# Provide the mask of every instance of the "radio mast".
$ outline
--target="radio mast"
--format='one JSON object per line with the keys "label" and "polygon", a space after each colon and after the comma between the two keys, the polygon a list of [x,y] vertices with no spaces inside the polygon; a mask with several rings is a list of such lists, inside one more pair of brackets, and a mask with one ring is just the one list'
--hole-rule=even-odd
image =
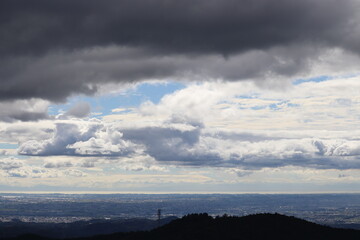
{"label": "radio mast", "polygon": [[158,209],[157,212],[158,222],[159,227],[160,226],[161,214],[161,209]]}

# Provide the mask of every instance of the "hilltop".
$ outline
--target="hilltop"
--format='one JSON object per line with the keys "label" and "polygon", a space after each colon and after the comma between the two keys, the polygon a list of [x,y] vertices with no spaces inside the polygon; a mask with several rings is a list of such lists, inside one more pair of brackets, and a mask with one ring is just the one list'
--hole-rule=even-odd
{"label": "hilltop", "polygon": [[[277,214],[258,214],[241,217],[230,216],[212,217],[205,213],[203,214],[191,214],[175,220],[158,228],[149,231],[127,232],[118,233],[106,235],[101,235],[85,238],[81,238],[81,240],[167,240],[211,240],[215,239],[228,240],[261,240],[265,239],[290,240],[331,240],[333,239],[356,240],[360,239],[360,231],[356,230],[333,228],[313,223],[293,217]],[[28,235],[17,238],[17,240],[44,239],[33,235]]]}

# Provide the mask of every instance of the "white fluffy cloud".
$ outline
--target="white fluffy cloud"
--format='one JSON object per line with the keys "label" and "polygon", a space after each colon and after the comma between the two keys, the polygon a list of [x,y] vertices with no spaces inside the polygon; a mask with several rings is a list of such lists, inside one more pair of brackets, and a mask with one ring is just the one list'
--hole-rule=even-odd
{"label": "white fluffy cloud", "polygon": [[265,91],[252,82],[234,83],[223,83],[219,82],[190,85],[186,88],[165,96],[158,104],[148,102],[129,111],[113,111],[113,115],[105,116],[102,120],[64,121],[58,120],[52,136],[44,140],[36,140],[24,141],[18,149],[20,154],[49,156],[60,155],[119,158],[148,156],[163,164],[187,166],[207,166],[258,170],[264,168],[275,168],[289,166],[323,169],[360,169],[360,142],[355,131],[348,131],[357,125],[357,120],[360,115],[359,107],[360,101],[356,90],[360,87],[358,77],[308,81],[302,81],[286,88]]}
{"label": "white fluffy cloud", "polygon": [[82,155],[95,156],[99,155],[120,156],[127,156],[136,151],[135,145],[123,140],[121,132],[116,128],[108,127],[97,121],[89,121],[91,122],[56,123],[54,133],[51,138],[43,140],[31,140],[27,141],[20,146],[18,150],[19,153],[25,155],[40,155],[44,156],[59,155]]}
{"label": "white fluffy cloud", "polygon": [[0,159],[0,169],[3,170],[10,170],[20,168],[24,165],[23,164],[20,160],[12,158],[7,158],[3,159]]}

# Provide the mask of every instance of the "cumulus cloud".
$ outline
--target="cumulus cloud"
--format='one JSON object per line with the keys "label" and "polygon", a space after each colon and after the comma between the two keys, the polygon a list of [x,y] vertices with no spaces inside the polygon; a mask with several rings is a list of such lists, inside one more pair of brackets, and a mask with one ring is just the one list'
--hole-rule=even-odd
{"label": "cumulus cloud", "polygon": [[[90,157],[104,157],[120,164],[126,164],[116,160],[149,158],[155,160],[157,164],[184,166],[198,166],[243,169],[238,171],[240,176],[245,176],[253,171],[265,168],[278,168],[290,166],[319,169],[360,169],[360,143],[356,129],[358,122],[360,100],[356,89],[360,87],[358,77],[336,78],[323,81],[306,81],[298,83],[286,89],[265,90],[250,82],[225,83],[217,82],[190,85],[183,89],[163,97],[159,103],[146,103],[130,112],[126,111],[114,111],[112,121],[106,119],[100,120],[58,121],[53,130],[45,139],[36,139],[22,142],[18,150],[20,154],[41,156],[62,155]],[[148,169],[153,162],[145,163],[141,161],[137,164],[133,161],[128,169]],[[93,161],[83,166],[93,167]]]}
{"label": "cumulus cloud", "polygon": [[[0,63],[2,67],[0,97],[2,101],[22,99],[40,98],[55,101],[62,101],[75,94],[95,94],[104,84],[137,82],[152,79],[185,78],[189,80],[219,79],[232,80],[257,79],[262,85],[274,85],[273,76],[286,78],[320,69],[319,64],[326,62],[331,66],[339,66],[327,57],[335,48],[344,53],[341,57],[344,66],[358,66],[360,46],[358,42],[360,31],[358,24],[358,15],[359,5],[357,0],[344,0],[341,5],[336,0],[302,1],[264,0],[251,1],[245,0],[195,0],[173,1],[152,0],[148,1],[134,0],[106,0],[101,2],[94,0],[78,0],[69,2],[39,0],[30,4],[27,0],[5,1],[0,2],[1,21],[0,26]],[[344,58],[351,53],[356,57]]]}
{"label": "cumulus cloud", "polygon": [[[235,138],[224,138],[225,134],[204,134],[198,126],[187,130],[182,130],[171,127],[157,127],[134,129],[123,129],[121,133],[115,128],[108,132],[103,131],[98,132],[95,128],[85,130],[89,135],[85,138],[88,141],[79,141],[85,137],[79,133],[74,125],[68,126],[57,125],[57,131],[61,131],[67,136],[61,139],[56,135],[51,140],[25,142],[19,149],[20,154],[31,155],[64,155],[85,156],[122,157],[147,155],[164,164],[195,166],[206,166],[232,168],[240,168],[254,170],[265,168],[275,168],[287,166],[295,166],[325,169],[360,169],[359,161],[360,155],[360,141],[341,139],[334,140],[307,138],[295,138],[291,139],[275,137],[271,140],[269,136],[259,136],[249,137],[249,134],[240,134]],[[57,168],[74,166],[69,162],[47,162],[44,166],[48,168]],[[127,168],[131,170],[144,169],[143,165],[138,162]],[[239,172],[239,176],[244,176],[251,172]],[[87,164],[83,167],[93,167],[93,163]],[[70,131],[64,132],[64,128]],[[74,137],[74,133],[79,135]]]}
{"label": "cumulus cloud", "polygon": [[20,146],[19,151],[20,154],[37,155],[53,155],[66,154],[67,150],[66,148],[69,143],[73,143],[82,138],[86,138],[87,139],[91,137],[92,133],[91,131],[81,132],[77,125],[72,124],[61,123],[56,125],[56,129],[52,138],[43,141],[31,140]]}
{"label": "cumulus cloud", "polygon": [[18,150],[19,154],[28,155],[44,156],[57,155],[64,155],[95,156],[99,155],[103,156],[107,155],[112,156],[126,156],[130,155],[136,151],[135,145],[122,139],[122,134],[116,129],[108,128],[100,123],[93,123],[82,123],[78,124],[72,123],[57,123],[55,131],[51,138],[44,140],[30,140],[23,143]]}
{"label": "cumulus cloud", "polygon": [[146,129],[124,130],[124,138],[129,139],[145,146],[145,152],[154,158],[158,161],[169,164],[196,166],[204,166],[252,169],[275,168],[286,166],[295,166],[325,169],[358,169],[360,165],[358,161],[360,157],[360,141],[354,141],[343,139],[332,140],[308,138],[297,138],[289,139],[287,135],[282,137],[257,134],[252,137],[248,134],[240,134],[233,138],[224,138],[224,136],[230,136],[218,130],[216,134],[206,134],[199,129],[195,129],[187,132],[182,132],[177,130],[162,128],[150,128]]}
{"label": "cumulus cloud", "polygon": [[[249,169],[257,169],[265,167],[275,168],[285,166],[297,166],[315,168],[353,169],[358,169],[360,165],[358,161],[359,155],[356,151],[360,146],[360,142],[342,140],[340,144],[331,140],[309,139],[305,138],[301,139],[288,139],[270,140],[257,142],[220,140],[213,138],[206,138],[204,146],[211,146],[203,152],[216,154],[220,160],[217,164],[230,167],[239,166]],[[333,149],[333,152],[325,152],[318,147],[319,143],[326,149]],[[354,149],[346,149],[349,151],[344,151],[350,144]],[[348,155],[348,159],[343,157]]]}

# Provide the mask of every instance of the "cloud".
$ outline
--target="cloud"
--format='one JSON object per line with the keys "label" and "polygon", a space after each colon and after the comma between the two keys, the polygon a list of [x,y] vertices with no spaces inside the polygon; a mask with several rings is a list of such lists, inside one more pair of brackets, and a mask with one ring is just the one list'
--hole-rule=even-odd
{"label": "cloud", "polygon": [[122,131],[124,135],[123,138],[132,142],[136,143],[141,146],[145,146],[144,152],[159,161],[168,162],[189,162],[189,164],[196,164],[197,155],[192,153],[191,151],[193,147],[199,140],[201,128],[196,126],[189,130],[185,130],[174,128],[170,126],[168,127],[153,127],[134,129],[125,129]]}
{"label": "cloud", "polygon": [[67,116],[79,118],[83,118],[88,116],[90,114],[91,108],[90,104],[86,102],[79,102],[70,108],[64,115]]}
{"label": "cloud", "polygon": [[44,165],[45,168],[61,168],[72,167],[73,165],[70,161],[50,162],[51,161],[47,162]]}
{"label": "cloud", "polygon": [[354,141],[343,139],[329,140],[325,139],[303,138],[295,138],[289,139],[289,136],[276,136],[256,134],[251,137],[251,134],[238,134],[235,139],[230,136],[229,138],[224,137],[229,135],[218,130],[215,134],[206,134],[199,128],[189,131],[181,131],[163,127],[156,128],[131,129],[123,130],[124,138],[145,146],[145,152],[158,161],[167,164],[194,166],[204,166],[234,168],[240,168],[253,170],[265,168],[275,168],[287,166],[296,166],[323,169],[360,169],[360,164],[357,162],[360,157],[360,141]]}
{"label": "cloud", "polygon": [[81,163],[80,166],[86,168],[91,168],[95,167],[96,160],[92,159],[88,160],[86,160]]}
{"label": "cloud", "polygon": [[240,169],[232,168],[234,169],[230,169],[225,172],[227,172],[231,174],[236,174],[237,176],[241,178],[249,176],[253,174],[253,172],[251,171],[244,170]]}
{"label": "cloud", "polygon": [[7,171],[7,175],[10,177],[17,178],[25,178],[42,179],[47,178],[47,179],[51,178],[72,177],[83,177],[87,175],[83,172],[79,170],[75,169],[68,169],[61,171],[59,171],[56,169],[27,166],[22,168],[14,169]]}
{"label": "cloud", "polygon": [[[207,148],[203,152],[217,154],[222,161],[217,162],[218,165],[232,167],[238,166],[247,169],[260,169],[265,167],[274,168],[286,166],[295,166],[324,169],[358,169],[360,165],[358,162],[359,156],[358,150],[360,146],[360,141],[349,141],[345,140],[337,141],[333,140],[305,138],[299,139],[290,139],[268,140],[257,142],[251,142],[239,140],[238,141],[228,140],[219,140],[215,138],[205,138]],[[332,151],[323,151],[323,148],[330,149]],[[318,148],[320,142],[322,148]]]}
{"label": "cloud", "polygon": [[12,143],[22,142],[30,140],[38,140],[50,138],[53,133],[54,129],[54,123],[47,121],[41,121],[39,122],[24,122],[2,123],[0,126],[0,138],[5,142],[14,142]]}
{"label": "cloud", "polygon": [[357,69],[360,46],[358,42],[360,31],[358,24],[358,0],[344,0],[340,6],[336,0],[300,1],[266,0],[249,1],[221,0],[195,0],[173,1],[151,0],[147,1],[135,0],[106,0],[101,2],[94,0],[78,0],[69,2],[41,0],[31,3],[25,0],[6,1],[0,3],[0,13],[2,17],[0,24],[0,63],[2,68],[1,75],[0,101],[37,98],[58,102],[76,94],[94,95],[104,84],[117,83],[123,84],[154,79],[168,79],[207,80],[211,79],[236,80],[254,79],[264,86],[270,86],[279,84],[270,79],[285,78],[306,74],[323,69],[322,65],[338,66],[337,62],[333,62],[329,57],[335,49],[340,52],[342,65],[353,71]]}
{"label": "cloud", "polygon": [[[340,44],[345,41],[354,48],[358,46],[352,37],[356,37],[356,28],[351,32],[347,32],[351,26],[356,26],[356,22],[351,22],[357,14],[356,1],[345,0],[340,6],[336,0],[305,1],[259,0],[254,2],[229,0],[213,0],[209,1],[199,0],[169,1],[151,0],[146,2],[139,0],[124,0],[120,1],[108,0],[100,2],[93,0],[77,0],[70,3],[60,2],[36,1],[30,5],[26,0],[1,2],[2,27],[3,37],[1,43],[1,54],[41,54],[51,50],[64,49],[68,50],[113,44],[124,46],[145,47],[159,52],[182,53],[186,52],[193,53],[211,52],[223,54],[231,54],[252,49],[266,49],[270,47],[289,44],[293,42],[316,41],[329,44]],[[341,36],[351,34],[346,38]]]}
{"label": "cloud", "polygon": [[81,131],[80,126],[74,124],[68,123],[57,123],[55,131],[51,138],[42,141],[40,140],[31,140],[26,142],[20,146],[19,150],[18,150],[20,154],[35,155],[62,155],[71,154],[74,150],[70,149],[65,148],[70,144],[71,144],[77,141],[86,140],[92,137],[94,133],[92,129],[101,127],[99,125],[95,124],[90,125],[90,127],[84,131]]}
{"label": "cloud", "polygon": [[[130,111],[113,111],[112,118],[76,120],[58,120],[53,129],[45,138],[22,141],[18,150],[22,155],[47,156],[58,155],[79,156],[92,158],[103,157],[110,161],[125,165],[126,159],[133,158],[134,160],[127,169],[150,169],[149,165],[154,164],[239,169],[239,175],[266,168],[273,169],[290,166],[318,169],[359,169],[360,149],[357,127],[358,123],[360,99],[358,95],[359,77],[335,78],[320,82],[314,80],[304,81],[284,89],[264,90],[252,82],[215,82],[189,85],[185,88],[165,96],[156,104],[148,102]],[[147,162],[135,160],[146,158],[153,159],[157,162]]]}
{"label": "cloud", "polygon": [[76,177],[83,177],[87,176],[87,174],[79,170],[75,169],[69,169],[65,171],[64,170],[64,174],[65,176]]}
{"label": "cloud", "polygon": [[[242,80],[250,78],[261,80],[265,77],[273,75],[291,76],[309,67],[305,53],[313,54],[318,51],[314,49],[308,50],[304,47],[298,47],[293,59],[286,60],[290,57],[283,53],[284,49],[273,49],[269,52],[257,50],[250,51],[240,55],[235,55],[227,59],[222,56],[212,54],[194,57],[182,54],[170,55],[152,55],[146,50],[115,46],[106,46],[72,52],[60,52],[50,53],[41,57],[28,57],[27,61],[15,57],[12,61],[4,61],[3,65],[10,69],[17,69],[9,72],[2,82],[4,88],[0,89],[0,100],[12,100],[20,98],[26,99],[33,97],[47,99],[58,102],[63,101],[71,95],[80,94],[92,95],[104,88],[104,85],[114,83],[123,84],[155,79],[165,80],[170,79],[188,81],[198,80],[198,81],[219,79],[232,80]],[[17,70],[18,65],[23,66],[22,70]],[[19,82],[15,86],[13,82]]]}
{"label": "cloud", "polygon": [[73,123],[57,123],[54,134],[51,138],[44,140],[31,140],[24,142],[19,148],[17,153],[25,155],[41,156],[62,155],[85,156],[127,156],[133,154],[136,150],[135,145],[122,139],[122,133],[117,130],[110,127],[108,128],[102,124],[97,122],[93,122],[85,123],[83,122],[79,124]]}
{"label": "cloud", "polygon": [[11,102],[0,102],[0,121],[8,122],[21,121],[35,121],[43,119],[47,119],[51,117],[47,113],[50,102],[39,99],[30,99],[28,100],[18,100]]}
{"label": "cloud", "polygon": [[[32,98],[28,100],[20,100],[0,102],[0,122],[7,122],[11,123],[20,121],[25,122],[37,121],[46,119],[50,120],[56,118],[53,116],[49,115],[48,111],[50,106],[50,102],[46,100]],[[88,116],[91,111],[91,107],[89,103],[85,102],[80,102],[72,106],[68,111],[61,115],[57,116],[57,118],[61,118],[64,119],[73,117],[78,118],[83,118]]]}
{"label": "cloud", "polygon": [[16,159],[10,158],[6,158],[4,159],[0,159],[0,169],[3,170],[10,170],[20,168],[23,166],[22,162]]}
{"label": "cloud", "polygon": [[[19,153],[25,155],[45,156],[60,155],[99,157],[125,157],[150,156],[159,163],[172,165],[238,168],[250,170],[258,170],[264,168],[277,168],[287,166],[295,166],[320,169],[360,169],[358,161],[360,157],[360,140],[306,138],[270,137],[266,135],[257,134],[252,137],[248,134],[239,134],[234,137],[225,138],[230,135],[219,131],[215,134],[204,131],[200,126],[194,126],[183,129],[171,126],[125,129],[120,130],[114,126],[105,128],[101,126],[94,127],[90,125],[82,126],[82,131],[74,124],[56,124],[56,131],[62,133],[61,137],[56,133],[53,138],[41,141],[27,141],[19,147]],[[43,167],[50,168],[72,167],[72,162],[47,162]],[[125,169],[140,170],[144,169],[144,164],[134,161]],[[239,176],[247,175],[248,171],[239,171]],[[87,164],[83,167],[93,167],[93,161],[91,165]],[[146,169],[151,169],[148,162]]]}

